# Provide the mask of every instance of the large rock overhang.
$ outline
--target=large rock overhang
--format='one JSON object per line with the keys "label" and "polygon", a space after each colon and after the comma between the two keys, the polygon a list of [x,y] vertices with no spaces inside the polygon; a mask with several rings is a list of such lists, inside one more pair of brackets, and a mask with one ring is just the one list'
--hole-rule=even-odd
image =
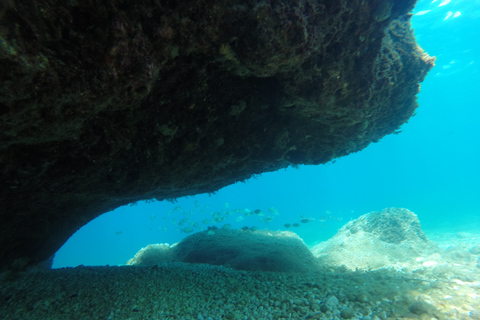
{"label": "large rock overhang", "polygon": [[372,0],[344,1],[255,1],[113,1],[100,4],[94,1],[68,2],[61,6],[48,0],[40,2],[28,1],[6,1],[0,7],[0,159],[1,169],[0,198],[0,262],[1,266],[34,264],[50,256],[79,228],[100,214],[134,201],[152,198],[161,200],[214,191],[257,174],[299,164],[320,164],[362,149],[397,129],[411,117],[417,107],[416,97],[421,83],[434,61],[417,46],[409,21],[415,1]]}

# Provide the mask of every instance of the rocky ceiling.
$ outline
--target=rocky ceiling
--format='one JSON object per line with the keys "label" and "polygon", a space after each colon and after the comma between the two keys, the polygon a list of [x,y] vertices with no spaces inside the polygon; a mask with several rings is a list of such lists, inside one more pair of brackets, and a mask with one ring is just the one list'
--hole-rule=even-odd
{"label": "rocky ceiling", "polygon": [[102,213],[141,199],[169,199],[213,191],[256,174],[299,164],[321,164],[360,150],[396,130],[411,117],[417,107],[416,97],[421,83],[434,61],[417,46],[409,21],[415,1],[371,0],[334,1],[326,0],[266,0],[172,1],[168,0],[110,1],[32,1],[2,1],[0,12],[0,263],[3,267],[32,265],[49,257],[79,228]]}

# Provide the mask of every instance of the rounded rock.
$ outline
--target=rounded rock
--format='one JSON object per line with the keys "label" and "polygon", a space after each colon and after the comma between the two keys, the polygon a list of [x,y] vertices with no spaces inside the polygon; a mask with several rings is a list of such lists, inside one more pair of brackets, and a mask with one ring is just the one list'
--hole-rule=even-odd
{"label": "rounded rock", "polygon": [[419,301],[414,303],[409,307],[409,311],[417,315],[426,314],[432,314],[435,308],[435,307],[430,304],[423,301]]}
{"label": "rounded rock", "polygon": [[333,307],[337,306],[339,303],[339,301],[337,297],[333,296],[329,297],[325,303],[327,305]]}
{"label": "rounded rock", "polygon": [[325,313],[330,310],[329,309],[327,306],[328,305],[323,304],[320,306],[320,311],[323,313]]}
{"label": "rounded rock", "polygon": [[365,293],[361,293],[356,296],[356,300],[359,302],[364,303],[369,301],[368,297]]}
{"label": "rounded rock", "polygon": [[354,315],[354,310],[351,308],[346,308],[341,311],[340,315],[342,319],[351,319]]}

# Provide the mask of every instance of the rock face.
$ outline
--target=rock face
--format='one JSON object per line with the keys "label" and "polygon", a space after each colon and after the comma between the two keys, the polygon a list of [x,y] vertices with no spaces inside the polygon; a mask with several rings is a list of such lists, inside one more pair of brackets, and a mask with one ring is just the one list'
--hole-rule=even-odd
{"label": "rock face", "polygon": [[355,220],[349,222],[343,227],[338,232],[333,238],[314,247],[312,251],[322,264],[336,266],[343,266],[352,270],[369,270],[387,267],[404,268],[408,265],[409,267],[416,262],[423,262],[423,257],[430,256],[438,250],[437,246],[428,240],[421,228],[418,218],[414,213],[406,209],[398,208],[389,208],[379,212],[372,212],[364,215]]}
{"label": "rock face", "polygon": [[93,1],[68,2],[59,7],[55,1],[4,1],[0,6],[0,208],[0,265],[36,263],[50,256],[80,227],[100,214],[131,202],[147,198],[166,199],[213,191],[256,174],[286,167],[292,164],[320,164],[359,150],[398,129],[414,113],[419,85],[434,62],[417,46],[410,27],[409,13],[416,1],[369,0],[365,1],[234,1],[116,1],[100,4]]}
{"label": "rock face", "polygon": [[170,262],[177,262],[198,263],[229,266],[241,270],[289,272],[307,272],[316,270],[317,262],[309,249],[297,235],[291,232],[229,230],[217,229],[195,233],[172,246],[165,244],[152,244],[140,250],[127,264],[141,266],[150,266]]}

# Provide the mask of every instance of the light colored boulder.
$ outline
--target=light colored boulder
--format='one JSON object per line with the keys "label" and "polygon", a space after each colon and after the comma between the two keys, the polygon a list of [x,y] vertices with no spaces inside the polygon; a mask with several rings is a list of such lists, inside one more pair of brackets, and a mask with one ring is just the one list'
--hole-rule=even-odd
{"label": "light colored boulder", "polygon": [[338,232],[334,237],[312,248],[313,253],[323,265],[342,266],[352,270],[370,270],[387,267],[400,269],[411,268],[413,264],[417,264],[426,257],[438,251],[436,245],[428,240],[421,228],[418,218],[414,213],[406,209],[398,208],[389,208],[379,212],[371,212],[349,222],[343,227]]}

